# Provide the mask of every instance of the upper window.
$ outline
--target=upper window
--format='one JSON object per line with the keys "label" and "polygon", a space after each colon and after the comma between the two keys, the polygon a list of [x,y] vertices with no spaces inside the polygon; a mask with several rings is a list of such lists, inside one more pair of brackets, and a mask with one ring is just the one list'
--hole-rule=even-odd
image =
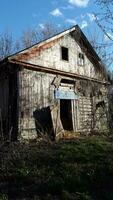
{"label": "upper window", "polygon": [[83,53],[79,53],[78,56],[78,65],[79,65],[83,66],[85,63],[84,54]]}
{"label": "upper window", "polygon": [[61,56],[62,60],[68,61],[69,60],[68,53],[68,48],[64,47],[61,47]]}

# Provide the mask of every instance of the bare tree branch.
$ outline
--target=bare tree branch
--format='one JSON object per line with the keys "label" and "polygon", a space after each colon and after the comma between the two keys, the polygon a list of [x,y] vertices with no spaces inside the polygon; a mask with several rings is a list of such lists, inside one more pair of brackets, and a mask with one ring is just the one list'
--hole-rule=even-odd
{"label": "bare tree branch", "polygon": [[10,32],[6,31],[0,35],[0,57],[1,59],[8,56],[9,55],[13,52],[13,43],[12,34]]}

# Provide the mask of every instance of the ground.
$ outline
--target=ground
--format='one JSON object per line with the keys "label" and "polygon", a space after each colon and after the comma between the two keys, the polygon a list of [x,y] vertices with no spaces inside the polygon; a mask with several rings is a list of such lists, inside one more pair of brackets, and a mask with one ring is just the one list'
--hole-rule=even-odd
{"label": "ground", "polygon": [[71,200],[109,200],[113,199],[113,141],[112,137],[89,136],[91,137],[82,137],[54,142],[45,141],[40,143],[32,142],[30,144],[26,143],[1,143],[0,152],[0,200],[27,200]]}

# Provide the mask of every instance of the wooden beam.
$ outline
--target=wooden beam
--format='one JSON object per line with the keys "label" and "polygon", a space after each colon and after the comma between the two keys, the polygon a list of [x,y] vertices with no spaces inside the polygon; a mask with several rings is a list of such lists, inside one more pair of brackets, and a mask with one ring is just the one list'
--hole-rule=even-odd
{"label": "wooden beam", "polygon": [[9,63],[11,63],[16,64],[20,66],[21,67],[22,67],[32,70],[44,72],[57,75],[65,76],[67,77],[80,79],[87,80],[103,84],[108,84],[109,86],[109,82],[108,81],[104,81],[88,77],[80,75],[75,73],[67,72],[51,68],[41,66],[37,65],[35,65],[28,63],[24,62],[11,59],[10,58]]}

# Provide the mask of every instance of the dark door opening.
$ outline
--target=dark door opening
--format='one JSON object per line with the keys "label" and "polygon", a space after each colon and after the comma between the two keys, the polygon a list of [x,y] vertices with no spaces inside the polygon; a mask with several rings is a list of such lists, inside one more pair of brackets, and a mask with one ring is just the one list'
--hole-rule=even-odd
{"label": "dark door opening", "polygon": [[9,77],[9,100],[8,104],[9,102],[8,109],[9,109],[8,112],[8,133],[12,134],[11,135],[7,135],[7,136],[9,140],[9,136],[12,141],[16,141],[17,140],[18,128],[18,92],[17,77],[17,72],[14,73],[10,74]]}
{"label": "dark door opening", "polygon": [[60,102],[60,116],[61,120],[64,130],[72,131],[73,130],[72,117],[72,113],[71,100],[63,99],[61,99]]}

